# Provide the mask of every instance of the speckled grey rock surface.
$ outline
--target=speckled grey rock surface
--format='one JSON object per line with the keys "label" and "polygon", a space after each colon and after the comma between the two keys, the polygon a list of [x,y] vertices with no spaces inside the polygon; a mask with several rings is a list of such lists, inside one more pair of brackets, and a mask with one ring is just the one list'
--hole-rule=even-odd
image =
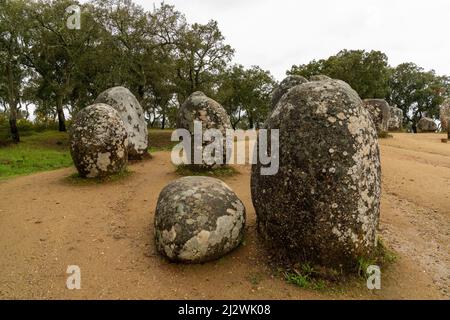
{"label": "speckled grey rock surface", "polygon": [[275,89],[272,94],[272,111],[276,106],[276,105],[282,97],[285,94],[292,88],[295,86],[308,82],[309,81],[305,78],[301,76],[297,75],[293,75],[285,78]]}
{"label": "speckled grey rock surface", "polygon": [[119,114],[125,125],[128,135],[129,144],[128,147],[128,155],[130,159],[141,159],[147,152],[149,144],[148,139],[148,131],[146,122],[144,112],[140,104],[136,98],[127,88],[121,87],[113,87],[101,93],[96,100],[95,103],[104,103],[113,107]]}
{"label": "speckled grey rock surface", "polygon": [[[226,129],[232,129],[230,119],[224,108],[216,101],[208,97],[202,92],[199,91],[192,93],[179,109],[177,117],[177,128],[188,130],[193,137],[194,131],[194,121],[201,121],[203,133],[208,129],[218,129],[222,134],[224,139],[223,142],[224,150],[223,154],[224,156],[223,163],[226,163]],[[198,164],[199,167],[212,167],[212,165],[208,165],[204,162],[202,165]],[[204,141],[203,148],[212,142]],[[194,153],[192,150],[192,164],[193,162]],[[192,145],[194,140],[192,136]]]}
{"label": "speckled grey rock surface", "polygon": [[325,75],[315,75],[310,77],[310,81],[324,81],[331,80],[333,79]]}
{"label": "speckled grey rock surface", "polygon": [[173,181],[164,188],[159,196],[155,216],[155,238],[158,251],[172,261],[188,263],[201,263],[219,258],[236,248],[241,243],[244,234],[245,220],[245,208],[234,192],[223,181],[213,178],[195,176],[197,177],[186,177]]}
{"label": "speckled grey rock surface", "polygon": [[383,99],[367,99],[362,102],[369,112],[379,134],[388,131],[388,126],[390,118],[390,107],[388,103]]}
{"label": "speckled grey rock surface", "polygon": [[391,131],[398,131],[402,129],[403,123],[403,110],[399,108],[394,106],[390,106],[390,118],[388,124],[388,130]]}
{"label": "speckled grey rock surface", "polygon": [[417,128],[418,132],[423,133],[432,132],[436,132],[437,128],[437,125],[432,118],[424,117],[420,119],[417,125]]}
{"label": "speckled grey rock surface", "polygon": [[449,124],[450,114],[450,99],[447,99],[440,107],[440,116],[441,126],[443,131],[446,132]]}
{"label": "speckled grey rock surface", "polygon": [[70,150],[72,158],[80,176],[90,178],[105,177],[123,171],[127,165],[127,149],[128,145],[127,132],[123,123],[117,111],[110,106],[105,104],[93,104],[95,105],[89,106],[77,113],[73,120],[69,134],[70,140]]}
{"label": "speckled grey rock surface", "polygon": [[276,255],[291,262],[306,261],[328,267],[352,266],[358,257],[368,254],[374,249],[380,210],[381,176],[379,150],[377,132],[368,112],[358,95],[348,84],[338,79],[305,83],[290,90],[280,101],[265,125],[266,129],[279,129],[280,141],[280,171],[274,176],[260,176],[261,164],[253,165],[251,180],[252,199],[257,215],[258,229],[268,245]]}

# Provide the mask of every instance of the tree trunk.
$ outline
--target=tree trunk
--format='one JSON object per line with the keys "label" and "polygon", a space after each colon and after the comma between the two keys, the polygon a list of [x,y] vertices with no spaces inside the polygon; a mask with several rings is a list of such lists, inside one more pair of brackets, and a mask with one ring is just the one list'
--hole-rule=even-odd
{"label": "tree trunk", "polygon": [[11,136],[13,140],[15,143],[19,143],[20,141],[20,137],[19,132],[17,126],[17,106],[15,102],[11,102],[13,103],[10,103],[10,110],[9,121]]}
{"label": "tree trunk", "polygon": [[58,98],[57,101],[57,108],[58,122],[59,130],[60,132],[64,132],[68,131],[66,129],[64,112],[62,104],[62,98]]}
{"label": "tree trunk", "polygon": [[161,130],[162,128],[164,131],[165,127],[166,117],[164,113],[162,116],[161,126]]}

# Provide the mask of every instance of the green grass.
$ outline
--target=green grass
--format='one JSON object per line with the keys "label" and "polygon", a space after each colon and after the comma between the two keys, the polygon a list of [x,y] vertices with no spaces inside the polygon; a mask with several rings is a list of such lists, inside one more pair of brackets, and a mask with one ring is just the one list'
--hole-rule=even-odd
{"label": "green grass", "polygon": [[322,290],[326,288],[327,286],[326,282],[320,278],[319,274],[308,264],[304,264],[300,266],[300,270],[294,268],[290,271],[283,272],[283,276],[288,283],[293,284],[297,286],[305,289]]}
{"label": "green grass", "polygon": [[[8,128],[1,127],[0,130],[0,180],[23,175],[69,167],[73,165],[69,150],[69,142],[68,133],[49,130],[41,132],[29,131],[21,131],[21,142],[18,144],[11,143],[8,136]],[[170,151],[177,142],[170,141],[172,130],[149,129],[150,152],[161,151]]]}
{"label": "green grass", "polygon": [[39,172],[52,170],[72,166],[72,160],[68,148],[68,138],[67,133],[62,133],[55,131],[47,131],[40,133],[36,133],[26,136],[22,136],[20,144],[8,144],[0,148],[0,179],[2,179]]}

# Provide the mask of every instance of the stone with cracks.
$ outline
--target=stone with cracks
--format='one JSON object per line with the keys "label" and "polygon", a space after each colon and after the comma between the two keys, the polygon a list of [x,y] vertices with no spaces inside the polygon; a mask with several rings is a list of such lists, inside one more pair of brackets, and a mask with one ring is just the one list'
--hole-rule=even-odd
{"label": "stone with cracks", "polygon": [[127,132],[123,123],[117,111],[110,106],[105,104],[94,104],[78,112],[74,119],[69,133],[70,141],[70,152],[75,165],[81,177],[92,178],[103,178],[121,172],[126,169],[128,156],[127,151],[128,145]]}
{"label": "stone with cracks", "polygon": [[378,134],[388,131],[388,126],[390,118],[390,107],[388,103],[383,99],[367,99],[363,101],[364,105],[368,110],[374,123],[377,130]]}
{"label": "stone with cracks", "polygon": [[417,125],[417,129],[419,133],[425,133],[432,132],[436,132],[437,128],[437,125],[432,118],[424,117],[420,119]]}
{"label": "stone with cracks", "polygon": [[261,163],[253,165],[251,180],[252,199],[257,215],[258,230],[273,253],[280,258],[290,263],[302,262],[341,269],[352,268],[359,257],[369,255],[376,247],[376,230],[378,225],[380,209],[381,180],[380,159],[377,132],[370,115],[356,92],[345,82],[338,80],[327,80],[307,83],[295,87],[283,97],[263,127],[270,129],[279,129],[280,140],[279,147],[280,166],[277,174],[264,176],[260,175]]}
{"label": "stone with cracks", "polygon": [[[216,101],[208,97],[202,92],[198,91],[191,94],[179,109],[177,117],[177,128],[187,130],[191,133],[192,139],[192,150],[191,163],[194,164],[194,121],[199,121],[202,125],[202,133],[209,129],[215,129],[219,130],[224,138],[222,142],[223,146],[223,159],[222,164],[226,164],[226,129],[232,129],[230,119],[224,108]],[[204,160],[202,164],[196,164],[197,167],[202,168],[210,168],[215,166],[215,164],[207,164]],[[208,141],[203,141],[201,151],[212,142]]]}
{"label": "stone with cracks", "polygon": [[125,125],[128,135],[129,144],[128,147],[128,155],[130,159],[141,159],[147,154],[149,145],[147,124],[145,118],[144,112],[140,104],[136,98],[127,88],[121,87],[113,87],[101,93],[96,100],[96,103],[104,103],[110,105],[118,112]]}
{"label": "stone with cracks", "polygon": [[171,261],[187,263],[201,263],[222,257],[237,247],[243,240],[245,221],[246,217],[244,205],[230,188],[223,182],[215,178],[203,177],[185,177],[172,182],[163,189],[159,196],[156,210],[154,227],[157,250]]}
{"label": "stone with cracks", "polygon": [[388,130],[391,131],[398,131],[402,129],[403,119],[403,110],[399,108],[394,106],[390,106],[390,118],[388,124]]}
{"label": "stone with cracks", "polygon": [[272,111],[276,106],[276,105],[282,97],[285,94],[292,88],[298,85],[308,82],[309,81],[305,78],[301,76],[297,75],[291,75],[293,76],[289,76],[282,81],[279,86],[276,87],[272,95]]}

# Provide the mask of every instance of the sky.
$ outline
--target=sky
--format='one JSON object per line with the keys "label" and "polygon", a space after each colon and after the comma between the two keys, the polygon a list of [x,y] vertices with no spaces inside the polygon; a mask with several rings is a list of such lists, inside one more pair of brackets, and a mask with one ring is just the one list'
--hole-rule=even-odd
{"label": "sky", "polygon": [[[226,40],[236,51],[234,61],[247,67],[257,65],[271,72],[277,80],[282,80],[292,65],[307,63],[314,59],[326,58],[344,49],[380,50],[388,55],[390,65],[395,66],[404,62],[413,62],[427,69],[434,69],[437,73],[450,75],[450,53],[449,28],[450,0],[411,1],[405,0],[278,0],[166,0],[165,3],[172,4],[187,17],[188,22],[206,23],[210,19],[216,20]],[[161,1],[143,0],[133,0],[148,9],[152,9],[154,4],[158,6]]]}

